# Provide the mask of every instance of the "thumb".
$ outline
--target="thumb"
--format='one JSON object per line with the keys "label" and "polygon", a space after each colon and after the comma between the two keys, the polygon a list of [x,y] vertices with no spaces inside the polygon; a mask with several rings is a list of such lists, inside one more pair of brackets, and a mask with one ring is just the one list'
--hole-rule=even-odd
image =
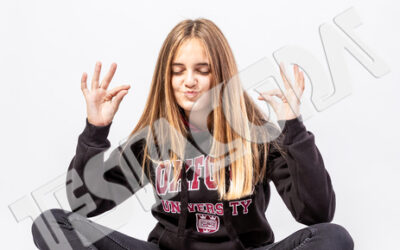
{"label": "thumb", "polygon": [[128,92],[128,90],[122,90],[112,99],[112,103],[117,110],[123,98]]}

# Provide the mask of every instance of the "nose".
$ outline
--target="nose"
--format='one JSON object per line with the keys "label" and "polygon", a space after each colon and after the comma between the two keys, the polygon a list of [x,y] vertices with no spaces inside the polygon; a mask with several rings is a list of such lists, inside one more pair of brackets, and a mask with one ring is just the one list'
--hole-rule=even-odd
{"label": "nose", "polygon": [[190,71],[189,70],[185,80],[185,85],[187,88],[191,88],[195,86],[197,83],[197,79],[195,79],[193,72]]}

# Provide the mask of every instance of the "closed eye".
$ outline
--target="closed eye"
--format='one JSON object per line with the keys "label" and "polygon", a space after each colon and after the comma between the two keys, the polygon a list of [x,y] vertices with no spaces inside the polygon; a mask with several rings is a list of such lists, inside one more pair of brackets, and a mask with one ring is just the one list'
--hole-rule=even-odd
{"label": "closed eye", "polygon": [[[201,74],[203,75],[207,75],[211,72],[209,71],[197,71]],[[172,74],[175,75],[180,75],[184,72],[182,71],[177,72],[173,71],[172,71]]]}
{"label": "closed eye", "polygon": [[211,72],[209,71],[199,71],[200,73],[204,75],[207,75]]}

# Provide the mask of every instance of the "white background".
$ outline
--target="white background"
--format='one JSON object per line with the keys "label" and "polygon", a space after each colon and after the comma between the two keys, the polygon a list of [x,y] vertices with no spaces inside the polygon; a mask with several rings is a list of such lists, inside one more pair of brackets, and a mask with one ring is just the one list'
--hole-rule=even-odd
{"label": "white background", "polygon": [[[397,144],[400,138],[399,105],[400,77],[398,67],[400,37],[398,31],[400,16],[395,1],[251,1],[124,1],[34,1],[20,0],[0,2],[0,25],[1,29],[0,50],[1,94],[1,142],[2,173],[0,177],[1,202],[0,211],[2,249],[34,249],[30,230],[32,217],[18,222],[9,208],[22,199],[35,208],[31,193],[45,186],[64,174],[74,154],[78,136],[83,129],[86,115],[85,104],[80,88],[81,72],[88,72],[90,81],[96,60],[103,62],[102,77],[112,62],[117,62],[118,68],[110,88],[123,84],[132,84],[114,120],[109,137],[113,148],[131,132],[143,110],[159,49],[166,36],[175,24],[186,18],[204,17],[213,20],[229,40],[240,70],[265,56],[272,60],[272,53],[285,45],[294,44],[308,50],[324,64],[325,60],[318,29],[322,23],[333,23],[333,18],[353,6],[364,23],[355,30],[361,40],[383,59],[390,68],[390,72],[378,79],[373,76],[352,57],[344,51],[353,89],[352,94],[322,112],[315,112],[312,117],[304,122],[308,130],[313,132],[334,186],[337,200],[334,222],[343,226],[352,234],[356,249],[392,249],[397,246],[400,233],[398,209],[400,202],[399,162],[400,150]],[[275,233],[277,241],[305,226],[294,221],[274,188],[267,216]],[[118,230],[144,241],[156,222],[150,212],[145,212],[133,197],[129,202],[132,214]],[[45,208],[60,207],[54,200],[49,199]],[[310,96],[310,86],[306,85],[305,97]]]}

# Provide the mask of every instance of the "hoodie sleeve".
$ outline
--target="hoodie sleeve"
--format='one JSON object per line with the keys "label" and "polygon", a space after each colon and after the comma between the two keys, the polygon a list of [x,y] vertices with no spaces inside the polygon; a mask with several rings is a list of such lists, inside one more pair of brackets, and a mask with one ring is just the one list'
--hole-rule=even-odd
{"label": "hoodie sleeve", "polygon": [[[104,152],[111,147],[110,141],[107,139],[111,124],[104,126],[97,126],[90,124],[86,117],[86,125],[83,131],[79,136],[75,155],[72,159],[68,168],[66,184],[67,188],[67,198],[72,211],[87,217],[92,217],[108,211],[128,198],[147,183],[141,184],[136,173],[141,171],[140,165],[134,164],[126,158],[126,151],[122,152],[123,145],[116,148],[111,152],[107,160],[104,161]],[[133,152],[139,163],[141,161],[141,154],[137,152]]]}
{"label": "hoodie sleeve", "polygon": [[276,140],[286,154],[282,155],[272,144],[268,156],[267,176],[274,184],[279,194],[297,222],[307,225],[310,225],[323,222],[329,222],[333,220],[335,209],[335,195],[329,174],[325,168],[322,157],[315,143],[314,133],[307,131],[302,121],[301,115],[293,119],[287,120],[279,120],[278,123],[282,132]]}

